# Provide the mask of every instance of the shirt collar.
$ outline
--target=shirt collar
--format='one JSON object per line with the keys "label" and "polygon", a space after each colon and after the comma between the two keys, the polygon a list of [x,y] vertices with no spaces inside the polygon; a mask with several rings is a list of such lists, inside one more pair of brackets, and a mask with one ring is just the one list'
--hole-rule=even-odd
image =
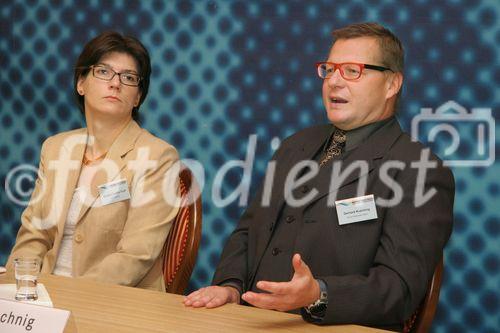
{"label": "shirt collar", "polygon": [[[350,151],[356,148],[363,142],[368,139],[371,135],[386,124],[395,119],[395,117],[393,116],[386,119],[365,125],[348,131],[346,131],[346,140],[345,151]],[[325,152],[328,147],[331,140],[332,140],[333,134],[336,128],[333,124],[332,129],[327,141],[324,146],[323,151]]]}

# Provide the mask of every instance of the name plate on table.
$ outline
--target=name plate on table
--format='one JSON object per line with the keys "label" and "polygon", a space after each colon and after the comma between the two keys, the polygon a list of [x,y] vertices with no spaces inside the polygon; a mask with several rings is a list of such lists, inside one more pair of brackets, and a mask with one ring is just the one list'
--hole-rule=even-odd
{"label": "name plate on table", "polygon": [[0,299],[0,332],[19,333],[24,333],[28,332],[33,333],[61,333],[63,332],[69,317],[70,313],[69,311],[24,303]]}

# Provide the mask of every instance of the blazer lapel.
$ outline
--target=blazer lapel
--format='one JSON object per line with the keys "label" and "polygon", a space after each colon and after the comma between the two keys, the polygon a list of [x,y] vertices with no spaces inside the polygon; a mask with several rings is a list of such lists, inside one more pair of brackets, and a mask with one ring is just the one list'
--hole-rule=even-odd
{"label": "blazer lapel", "polygon": [[126,164],[123,158],[126,154],[134,148],[137,139],[141,131],[141,129],[135,121],[131,120],[114,142],[110,148],[106,157],[102,162],[102,167],[96,174],[92,181],[90,191],[92,200],[84,205],[81,210],[77,219],[77,224],[80,223],[85,214],[95,205],[100,196],[99,191],[99,186],[103,184],[117,180],[121,172],[125,168]]}
{"label": "blazer lapel", "polygon": [[[59,152],[57,162],[69,167],[68,175],[66,179],[54,179],[55,184],[65,180],[63,196],[60,198],[53,196],[51,200],[56,200],[56,201],[56,205],[60,207],[57,212],[57,233],[54,240],[54,253],[58,253],[61,240],[63,236],[64,227],[66,222],[69,207],[73,197],[73,194],[77,185],[81,169],[81,162],[83,158],[87,136],[85,129],[81,129],[65,138]],[[54,267],[55,260],[54,260],[50,269],[51,272]],[[53,193],[59,193],[56,189],[52,189]],[[57,200],[61,200],[61,204],[57,204]],[[54,177],[58,176],[57,172]]]}

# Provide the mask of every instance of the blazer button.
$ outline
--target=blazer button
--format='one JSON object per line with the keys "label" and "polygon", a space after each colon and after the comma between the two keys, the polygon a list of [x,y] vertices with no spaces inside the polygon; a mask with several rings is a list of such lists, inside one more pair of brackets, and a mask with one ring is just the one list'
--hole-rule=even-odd
{"label": "blazer button", "polygon": [[292,215],[288,215],[287,217],[286,215],[285,221],[288,223],[290,223],[294,221],[295,219],[296,218]]}
{"label": "blazer button", "polygon": [[83,236],[80,234],[76,234],[74,238],[75,242],[77,243],[81,243],[83,240]]}
{"label": "blazer button", "polygon": [[277,256],[281,251],[280,249],[275,247],[274,249],[273,247],[272,254],[273,256]]}

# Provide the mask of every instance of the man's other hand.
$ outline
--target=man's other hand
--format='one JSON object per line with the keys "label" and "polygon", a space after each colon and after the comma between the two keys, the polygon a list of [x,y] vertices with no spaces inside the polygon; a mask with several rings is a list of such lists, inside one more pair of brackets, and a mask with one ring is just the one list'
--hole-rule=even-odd
{"label": "man's other hand", "polygon": [[185,306],[189,306],[197,308],[200,307],[213,308],[221,306],[227,303],[239,303],[240,296],[238,291],[235,288],[226,286],[210,286],[208,287],[202,288],[192,293],[185,297],[183,302]]}
{"label": "man's other hand", "polygon": [[242,295],[242,299],[256,307],[267,309],[272,309],[282,311],[288,311],[307,306],[315,302],[320,296],[320,286],[313,276],[308,266],[302,260],[299,254],[295,254],[292,259],[292,263],[294,270],[294,274],[291,281],[287,282],[279,282],[259,281],[256,286],[260,289],[269,293],[263,293],[247,292]]}

